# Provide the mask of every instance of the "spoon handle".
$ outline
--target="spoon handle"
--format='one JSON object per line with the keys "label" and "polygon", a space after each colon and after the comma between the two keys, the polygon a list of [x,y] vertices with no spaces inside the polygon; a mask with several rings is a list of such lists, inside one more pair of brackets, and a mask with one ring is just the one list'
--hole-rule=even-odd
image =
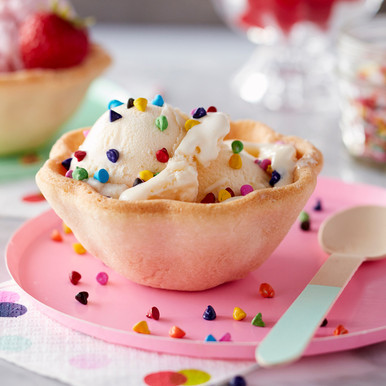
{"label": "spoon handle", "polygon": [[363,261],[363,257],[338,254],[334,254],[329,257],[309,283],[301,293],[258,346],[256,350],[256,360],[262,366],[268,367],[292,362],[300,358],[317,329],[341,292]]}

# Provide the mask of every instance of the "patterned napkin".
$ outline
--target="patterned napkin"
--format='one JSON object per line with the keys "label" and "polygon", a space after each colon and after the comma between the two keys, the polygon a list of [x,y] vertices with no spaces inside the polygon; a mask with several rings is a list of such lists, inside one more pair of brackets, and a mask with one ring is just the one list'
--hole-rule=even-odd
{"label": "patterned napkin", "polygon": [[39,374],[57,379],[72,385],[93,386],[110,384],[117,386],[121,385],[130,386],[147,385],[156,386],[197,385],[219,384],[231,379],[237,374],[245,373],[257,366],[251,361],[234,361],[201,359],[163,354],[110,344],[103,341],[72,330],[50,319],[37,310],[30,298],[12,281],[0,284],[0,358]]}

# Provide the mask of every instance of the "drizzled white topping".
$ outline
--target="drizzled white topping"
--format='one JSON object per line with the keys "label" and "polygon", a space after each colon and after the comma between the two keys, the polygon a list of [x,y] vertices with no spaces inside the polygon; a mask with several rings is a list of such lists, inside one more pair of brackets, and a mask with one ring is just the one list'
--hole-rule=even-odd
{"label": "drizzled white topping", "polygon": [[121,200],[133,200],[163,198],[185,201],[195,201],[198,193],[198,183],[197,162],[205,166],[217,158],[219,153],[221,144],[224,137],[230,130],[229,118],[223,113],[211,113],[200,120],[201,123],[192,127],[183,139],[175,151],[174,157],[170,159],[166,168],[156,176],[145,183],[137,185],[124,191],[119,198]]}

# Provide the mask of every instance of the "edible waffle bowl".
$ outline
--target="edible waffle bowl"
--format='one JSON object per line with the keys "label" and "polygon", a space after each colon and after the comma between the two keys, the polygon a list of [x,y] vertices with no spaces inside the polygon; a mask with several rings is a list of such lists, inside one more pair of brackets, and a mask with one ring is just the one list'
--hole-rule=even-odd
{"label": "edible waffle bowl", "polygon": [[10,73],[0,74],[0,156],[19,152],[34,149],[45,143],[75,111],[82,101],[91,82],[105,70],[111,62],[110,56],[100,47],[93,44],[87,57],[81,64],[70,68],[57,70],[43,69],[23,70]]}
{"label": "edible waffle bowl", "polygon": [[163,199],[131,201],[122,201],[102,196],[86,183],[65,177],[65,170],[60,162],[72,155],[84,140],[83,129],[68,133],[59,139],[52,149],[48,160],[37,174],[37,183],[47,200],[58,215],[73,231],[77,239],[91,254],[100,259],[108,266],[134,282],[153,287],[175,290],[192,291],[205,290],[229,281],[240,279],[259,267],[272,253],[284,238],[313,191],[323,162],[321,153],[309,142],[299,138],[280,135],[261,123],[247,120],[232,122],[230,132],[226,139],[237,139],[248,142],[263,143],[281,141],[295,145],[297,160],[293,183],[286,186],[257,190],[239,199],[221,203],[210,204],[192,203]]}

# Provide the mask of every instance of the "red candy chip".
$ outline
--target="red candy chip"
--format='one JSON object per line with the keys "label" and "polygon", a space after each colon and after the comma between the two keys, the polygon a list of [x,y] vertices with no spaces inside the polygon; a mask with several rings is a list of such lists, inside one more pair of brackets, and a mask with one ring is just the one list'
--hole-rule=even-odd
{"label": "red candy chip", "polygon": [[149,318],[151,318],[155,320],[159,320],[160,316],[160,313],[157,307],[151,307],[153,308],[149,309],[148,313],[145,315]]}
{"label": "red candy chip", "polygon": [[208,193],[201,201],[201,203],[215,203],[215,195],[212,193]]}
{"label": "red candy chip", "polygon": [[75,271],[72,271],[69,276],[70,280],[73,285],[77,285],[81,278],[81,274]]}
{"label": "red candy chip", "polygon": [[217,108],[213,106],[209,106],[211,107],[208,107],[207,112],[217,112]]}
{"label": "red candy chip", "polygon": [[81,150],[77,151],[74,154],[75,157],[79,162],[82,161],[85,157],[87,153],[84,151],[79,151]]}
{"label": "red candy chip", "polygon": [[168,162],[169,158],[169,156],[168,152],[166,148],[162,148],[156,152],[156,157],[159,162],[164,163]]}
{"label": "red candy chip", "polygon": [[235,195],[233,191],[230,187],[227,187],[225,190],[229,192],[231,195],[231,197],[234,197]]}
{"label": "red candy chip", "polygon": [[272,298],[275,296],[275,292],[271,285],[267,283],[262,283],[259,288],[259,292],[262,297],[267,298]]}

